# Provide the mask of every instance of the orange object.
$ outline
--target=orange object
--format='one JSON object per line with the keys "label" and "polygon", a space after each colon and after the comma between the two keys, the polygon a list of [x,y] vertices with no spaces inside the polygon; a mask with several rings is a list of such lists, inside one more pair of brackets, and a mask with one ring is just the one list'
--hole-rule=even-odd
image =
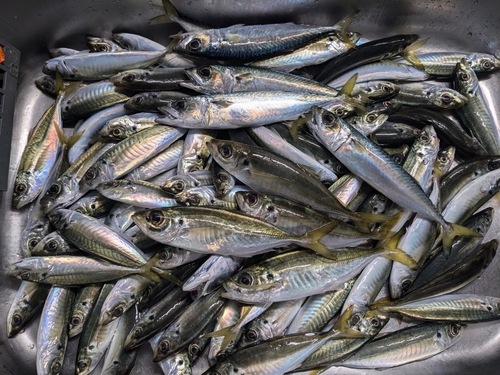
{"label": "orange object", "polygon": [[4,62],[5,60],[5,55],[3,51],[3,47],[1,45],[0,47],[0,64]]}

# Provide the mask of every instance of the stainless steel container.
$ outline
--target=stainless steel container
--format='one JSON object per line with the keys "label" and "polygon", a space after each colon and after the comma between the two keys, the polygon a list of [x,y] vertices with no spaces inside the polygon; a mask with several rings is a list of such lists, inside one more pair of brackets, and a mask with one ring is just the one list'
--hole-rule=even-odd
{"label": "stainless steel container", "polygon": [[[6,277],[5,265],[20,260],[20,234],[25,224],[29,209],[11,210],[11,202],[13,179],[30,130],[52,101],[35,88],[33,82],[41,73],[42,64],[49,57],[47,49],[61,46],[85,49],[85,35],[110,36],[112,32],[134,32],[166,44],[171,36],[181,29],[175,24],[148,25],[149,19],[164,13],[160,0],[139,1],[135,0],[39,1],[22,0],[12,1],[2,0],[0,4],[0,36],[19,49],[22,54],[14,126],[8,191],[0,194],[0,282],[1,288],[0,319],[0,374],[35,374],[35,343],[38,319],[31,323],[26,330],[10,340],[6,335],[6,315],[20,281]],[[325,0],[203,0],[173,1],[181,14],[216,27],[240,23],[293,22],[320,25],[331,25],[357,8],[360,12],[351,28],[372,39],[399,33],[414,33],[430,38],[424,50],[467,51],[499,53],[500,13],[497,2],[490,0],[411,1]],[[384,371],[384,374],[498,374],[500,366],[500,322],[478,324],[470,324],[461,341],[449,350],[428,360]],[[500,257],[497,257],[483,276],[463,291],[500,297]],[[482,85],[497,120],[500,113],[500,72],[482,80]],[[159,367],[151,362],[151,349],[144,345],[132,374],[161,374]],[[70,340],[62,374],[73,374],[77,340]],[[361,371],[342,368],[332,368],[324,374],[378,374],[378,371]],[[498,237],[499,221],[498,212],[487,239]],[[491,205],[498,207],[497,199]],[[390,327],[397,329],[397,322]]]}

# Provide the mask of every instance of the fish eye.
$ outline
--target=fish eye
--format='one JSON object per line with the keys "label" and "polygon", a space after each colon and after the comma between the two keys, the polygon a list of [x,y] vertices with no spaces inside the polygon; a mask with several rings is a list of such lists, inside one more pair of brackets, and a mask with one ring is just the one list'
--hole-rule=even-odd
{"label": "fish eye", "polygon": [[482,68],[485,70],[489,70],[493,68],[493,65],[491,61],[489,60],[483,60],[481,64]]}
{"label": "fish eye", "polygon": [[386,93],[391,93],[393,92],[393,88],[391,86],[387,85],[382,85],[382,91]]}
{"label": "fish eye", "polygon": [[441,96],[441,100],[446,104],[448,104],[452,102],[452,96],[446,93],[442,95]]}
{"label": "fish eye", "polygon": [[247,193],[244,198],[246,203],[251,207],[258,203],[258,196],[255,194],[251,193]]}
{"label": "fish eye", "polygon": [[342,108],[336,108],[334,112],[337,117],[341,117],[345,115],[347,112],[348,111]]}
{"label": "fish eye", "polygon": [[336,171],[339,173],[347,173],[347,170],[344,165],[340,164],[338,166],[337,164]]}
{"label": "fish eye", "polygon": [[367,121],[370,122],[374,122],[377,118],[378,116],[374,114],[369,114],[367,117]]}
{"label": "fish eye", "polygon": [[461,329],[461,326],[456,324],[451,324],[450,329],[450,334],[451,332],[452,336],[456,336],[460,333]]}
{"label": "fish eye", "polygon": [[398,164],[400,164],[402,161],[402,156],[399,154],[394,154],[393,156],[392,154],[392,159]]}
{"label": "fish eye", "polygon": [[122,315],[124,311],[123,307],[120,306],[120,307],[115,308],[113,311],[113,317],[117,318],[121,316]]}
{"label": "fish eye", "polygon": [[78,368],[82,371],[86,369],[89,365],[89,364],[88,360],[83,360],[78,362]]}
{"label": "fish eye", "polygon": [[193,38],[188,44],[188,48],[193,51],[195,51],[201,48],[201,44],[202,46],[200,39],[196,38]]}
{"label": "fish eye", "polygon": [[353,325],[353,326],[359,323],[361,319],[361,318],[359,314],[354,314],[351,318],[351,325]]}
{"label": "fish eye", "polygon": [[79,316],[76,315],[72,317],[71,321],[71,325],[76,326],[77,326],[81,324],[82,320]]}
{"label": "fish eye", "polygon": [[59,361],[55,361],[57,362],[53,363],[51,368],[52,372],[52,373],[56,374],[60,372],[62,368],[62,366],[60,362]]}
{"label": "fish eye", "polygon": [[114,130],[113,128],[112,135],[114,136],[119,137],[123,134],[122,133],[121,129],[117,128],[115,128]]}
{"label": "fish eye", "polygon": [[403,293],[404,292],[406,292],[411,286],[412,282],[410,280],[407,280],[403,281],[403,282],[401,286],[402,286]]}
{"label": "fish eye", "polygon": [[31,249],[33,249],[39,242],[39,240],[37,239],[31,239],[28,243],[28,247]]}
{"label": "fish eye", "polygon": [[20,194],[26,191],[27,189],[27,185],[23,183],[18,183],[20,184],[16,184],[14,190],[16,193]]}
{"label": "fish eye", "polygon": [[187,199],[189,200],[187,200],[190,205],[196,206],[200,205],[201,201],[199,197],[197,196],[192,196]]}
{"label": "fish eye", "polygon": [[144,101],[144,98],[141,96],[137,96],[139,97],[134,98],[133,102],[137,105],[141,105]]}
{"label": "fish eye", "polygon": [[180,181],[175,184],[175,189],[179,191],[179,192],[184,190],[185,185],[183,181]]}
{"label": "fish eye", "polygon": [[194,356],[192,357],[199,355],[200,351],[200,347],[199,346],[195,344],[191,344],[188,349],[191,356]]}
{"label": "fish eye", "polygon": [[150,212],[149,212],[146,217],[146,220],[150,223],[154,225],[161,225],[164,221],[164,217],[161,211],[155,210]]}
{"label": "fish eye", "polygon": [[233,154],[233,150],[231,146],[227,145],[224,145],[219,147],[219,153],[220,153],[222,157],[227,158],[225,159],[230,158]]}
{"label": "fish eye", "polygon": [[425,143],[429,142],[430,140],[429,136],[427,134],[423,133],[422,133],[419,138],[420,140],[421,141]]}
{"label": "fish eye", "polygon": [[165,354],[167,353],[169,349],[169,345],[168,341],[164,340],[160,342],[159,346],[158,346],[161,353]]}
{"label": "fish eye", "polygon": [[48,242],[47,242],[45,246],[45,249],[50,252],[56,251],[58,248],[58,244],[56,240],[52,240]]}
{"label": "fish eye", "polygon": [[173,103],[173,107],[174,107],[179,110],[182,110],[186,108],[186,101],[182,99],[179,99]]}
{"label": "fish eye", "polygon": [[490,170],[490,171],[498,169],[500,167],[500,163],[497,161],[490,161],[487,166],[488,170]]}
{"label": "fish eye", "polygon": [[12,321],[15,326],[16,326],[22,323],[22,316],[21,318],[20,314],[14,314],[12,318]]}
{"label": "fish eye", "polygon": [[132,73],[129,73],[124,75],[123,80],[128,82],[132,82],[136,79],[136,75]]}
{"label": "fish eye", "polygon": [[379,327],[380,325],[380,320],[377,318],[372,318],[370,322],[373,327]]}
{"label": "fish eye", "polygon": [[244,273],[239,277],[238,282],[243,285],[252,285],[253,281],[253,280],[252,276],[248,273]]}
{"label": "fish eye", "polygon": [[61,218],[61,215],[57,213],[53,213],[49,215],[49,221],[53,224],[57,224]]}
{"label": "fish eye", "polygon": [[468,81],[470,78],[468,74],[464,72],[460,72],[458,78],[462,81]]}
{"label": "fish eye", "polygon": [[48,190],[49,194],[54,195],[56,195],[60,193],[61,188],[59,184],[55,183],[51,185]]}
{"label": "fish eye", "polygon": [[143,331],[142,328],[138,327],[140,328],[136,328],[134,331],[134,336],[135,338],[139,338],[142,334]]}
{"label": "fish eye", "polygon": [[335,119],[334,115],[328,112],[325,112],[322,117],[324,124],[329,125],[334,123]]}
{"label": "fish eye", "polygon": [[440,157],[439,155],[439,162],[444,164],[445,163],[449,160],[448,159],[445,155],[441,155]]}
{"label": "fish eye", "polygon": [[167,250],[163,250],[160,254],[160,259],[163,260],[167,260],[172,258],[172,256],[171,252]]}
{"label": "fish eye", "polygon": [[96,169],[95,168],[91,168],[85,173],[84,178],[84,180],[88,182],[89,182],[95,179],[97,175]]}
{"label": "fish eye", "polygon": [[226,173],[221,173],[218,175],[218,179],[222,182],[226,182],[230,179],[229,178]]}
{"label": "fish eye", "polygon": [[20,275],[21,279],[24,280],[30,280],[31,275],[29,274],[31,273],[24,273]]}
{"label": "fish eye", "polygon": [[202,67],[198,69],[198,74],[203,77],[208,78],[210,78],[212,73],[212,69],[209,67]]}

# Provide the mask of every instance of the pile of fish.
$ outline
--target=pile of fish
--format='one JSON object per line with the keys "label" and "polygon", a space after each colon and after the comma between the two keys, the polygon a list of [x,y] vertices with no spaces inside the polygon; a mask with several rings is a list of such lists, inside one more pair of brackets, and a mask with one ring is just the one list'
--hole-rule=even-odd
{"label": "pile of fish", "polygon": [[[80,335],[74,373],[87,375],[103,361],[101,374],[130,374],[140,345],[152,345],[151,359],[159,364],[165,374],[191,374],[193,368],[205,374],[278,374],[312,370],[318,374],[333,366],[382,369],[425,359],[452,347],[464,334],[467,324],[500,318],[500,297],[454,293],[480,276],[496,254],[497,241],[482,241],[492,223],[493,207],[475,212],[500,190],[500,128],[495,124],[479,88],[479,79],[500,68],[500,60],[491,55],[476,53],[420,53],[425,41],[414,35],[397,35],[370,41],[348,30],[354,14],[330,28],[296,24],[240,25],[217,29],[201,26],[179,16],[167,1],[167,14],[153,20],[178,22],[184,30],[166,46],[134,34],[114,34],[112,39],[88,37],[89,51],[54,49],[36,86],[56,98],[31,132],[15,179],[13,203],[16,210],[31,204],[27,226],[20,243],[24,259],[10,266],[10,275],[23,280],[8,315],[8,335],[13,338],[41,311],[37,342],[37,374],[61,373],[68,339]],[[416,323],[388,334],[378,335],[392,317]]]}

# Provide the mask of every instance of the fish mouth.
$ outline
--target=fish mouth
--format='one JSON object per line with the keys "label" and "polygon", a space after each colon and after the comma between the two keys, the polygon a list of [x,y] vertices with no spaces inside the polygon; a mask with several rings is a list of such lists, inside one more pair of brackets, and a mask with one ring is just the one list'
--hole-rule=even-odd
{"label": "fish mouth", "polygon": [[164,106],[158,108],[163,115],[164,113],[163,119],[173,120],[177,120],[179,119],[178,112],[173,108],[169,106]]}

